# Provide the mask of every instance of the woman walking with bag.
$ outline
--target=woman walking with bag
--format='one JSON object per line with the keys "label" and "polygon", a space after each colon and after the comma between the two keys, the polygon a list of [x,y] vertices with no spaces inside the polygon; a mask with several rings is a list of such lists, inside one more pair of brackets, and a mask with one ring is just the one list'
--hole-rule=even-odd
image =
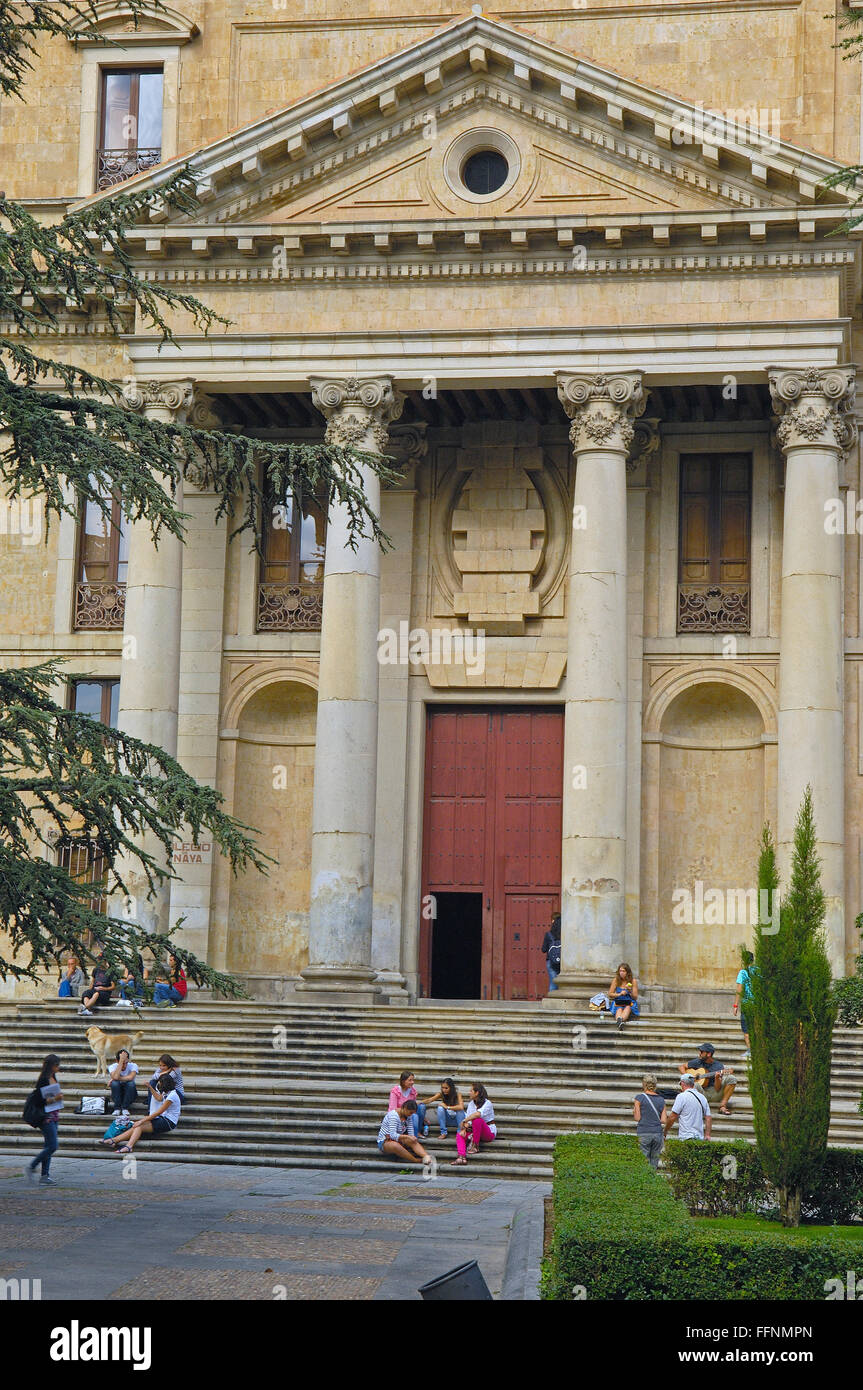
{"label": "woman walking with bag", "polygon": [[633,1105],[633,1116],[637,1123],[636,1132],[640,1148],[653,1168],[657,1168],[664,1141],[664,1124],[666,1117],[665,1100],[657,1094],[657,1086],[656,1077],[646,1074],[643,1078],[643,1091],[636,1096]]}
{"label": "woman walking with bag", "polygon": [[60,1058],[55,1054],[49,1054],[45,1059],[34,1090],[42,1104],[44,1115],[39,1125],[44,1139],[43,1148],[33,1161],[24,1170],[29,1182],[36,1182],[36,1168],[41,1164],[41,1174],[39,1185],[54,1185],[54,1180],[50,1176],[50,1161],[58,1146],[57,1132],[59,1112],[62,1107],[62,1092],[56,1077],[61,1065]]}

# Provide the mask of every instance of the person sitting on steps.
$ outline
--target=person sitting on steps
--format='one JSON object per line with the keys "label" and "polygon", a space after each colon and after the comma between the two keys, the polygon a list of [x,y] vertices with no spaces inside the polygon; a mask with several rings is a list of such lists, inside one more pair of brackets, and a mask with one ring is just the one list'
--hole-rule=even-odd
{"label": "person sitting on steps", "polygon": [[88,990],[85,986],[82,992],[82,1007],[78,1010],[79,1015],[90,1015],[92,1010],[110,1003],[111,995],[115,985],[115,980],[107,965],[104,954],[100,951],[92,977],[92,985]]}
{"label": "person sitting on steps", "polygon": [[[469,1156],[478,1155],[480,1142],[492,1143],[497,1137],[497,1127],[495,1122],[494,1109],[483,1084],[474,1082],[470,1088],[470,1098],[464,1119],[457,1134],[457,1144],[458,1156],[451,1166],[466,1165]],[[472,1138],[468,1148],[468,1136],[469,1132]]]}
{"label": "person sitting on steps", "polygon": [[[452,1079],[448,1077],[441,1080],[439,1092],[421,1102],[423,1117],[428,1106],[437,1104],[437,1116],[441,1139],[447,1138],[447,1120],[453,1119],[457,1131],[465,1117],[465,1106],[461,1094]],[[428,1126],[424,1126],[424,1135],[428,1134]]]}
{"label": "person sitting on steps", "polygon": [[628,963],[622,962],[618,967],[610,984],[608,992],[612,1014],[617,1023],[618,1031],[622,1030],[627,1020],[631,1017],[637,1018],[639,1014],[638,995],[638,984]]}
{"label": "person sitting on steps", "polygon": [[418,1093],[415,1083],[415,1077],[413,1072],[406,1070],[401,1073],[399,1082],[392,1087],[389,1097],[388,1110],[392,1111],[398,1109],[408,1100],[416,1101],[415,1110],[411,1112],[407,1130],[413,1137],[418,1138],[422,1127],[423,1137],[428,1137],[428,1127],[425,1121],[426,1104],[417,1100]]}
{"label": "person sitting on steps", "polygon": [[116,1054],[116,1063],[109,1075],[110,1089],[115,1113],[123,1117],[128,1116],[130,1109],[137,1099],[136,1079],[139,1069],[137,1064],[131,1061],[129,1051],[121,1048]]}
{"label": "person sitting on steps", "polygon": [[415,1100],[406,1100],[396,1109],[389,1109],[380,1126],[377,1141],[378,1149],[383,1153],[409,1163],[423,1163],[429,1160],[428,1154],[418,1139],[407,1132],[410,1119],[416,1114],[417,1105]]}
{"label": "person sitting on steps", "polygon": [[150,1112],[148,1117],[134,1120],[131,1127],[108,1141],[114,1149],[122,1154],[132,1152],[136,1144],[144,1134],[151,1134],[155,1137],[170,1134],[176,1127],[180,1119],[181,1105],[171,1074],[167,1072],[160,1076],[150,1102]]}
{"label": "person sitting on steps", "polygon": [[710,1044],[702,1044],[698,1056],[680,1064],[678,1068],[681,1075],[692,1074],[695,1082],[709,1101],[711,1093],[719,1096],[719,1113],[726,1115],[732,1114],[728,1102],[737,1083],[733,1075],[733,1068],[725,1067],[715,1056],[715,1048]]}

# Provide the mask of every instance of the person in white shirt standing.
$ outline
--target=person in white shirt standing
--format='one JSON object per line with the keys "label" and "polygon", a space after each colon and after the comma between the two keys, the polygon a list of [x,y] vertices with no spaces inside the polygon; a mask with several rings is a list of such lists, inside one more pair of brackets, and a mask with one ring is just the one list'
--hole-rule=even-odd
{"label": "person in white shirt standing", "polygon": [[[470,1096],[465,1115],[456,1137],[458,1156],[451,1166],[466,1165],[468,1156],[478,1154],[480,1142],[492,1142],[497,1136],[497,1127],[495,1121],[494,1110],[485,1088],[481,1083],[473,1083],[470,1087]],[[472,1136],[468,1148],[468,1134]]]}
{"label": "person in white shirt standing", "polygon": [[675,1100],[663,1126],[664,1137],[667,1137],[670,1129],[679,1118],[678,1137],[682,1140],[694,1139],[702,1140],[711,1138],[712,1119],[709,1104],[700,1089],[696,1087],[691,1076],[683,1075],[680,1079],[680,1093]]}

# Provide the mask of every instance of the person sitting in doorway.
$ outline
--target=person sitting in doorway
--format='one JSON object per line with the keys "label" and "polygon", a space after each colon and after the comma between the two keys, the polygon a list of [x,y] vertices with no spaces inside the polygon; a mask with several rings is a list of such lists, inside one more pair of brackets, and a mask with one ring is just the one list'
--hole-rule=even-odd
{"label": "person sitting in doorway", "polygon": [[706,1098],[710,1099],[712,1094],[719,1097],[719,1113],[729,1116],[731,1112],[728,1102],[737,1084],[733,1074],[733,1068],[727,1067],[715,1058],[715,1048],[710,1044],[703,1044],[699,1049],[698,1056],[678,1065],[681,1075],[689,1074],[695,1083],[702,1091]]}
{"label": "person sitting in doorway", "polygon": [[628,963],[622,962],[618,967],[610,984],[608,992],[611,1012],[620,1032],[629,1018],[639,1016],[638,991],[638,984]]}
{"label": "person sitting in doorway", "polygon": [[429,1156],[417,1137],[407,1132],[409,1123],[416,1115],[417,1105],[416,1100],[407,1100],[396,1108],[388,1110],[381,1123],[377,1139],[378,1150],[389,1156],[397,1158],[402,1162],[423,1163],[429,1160]]}
{"label": "person sitting in doorway", "polygon": [[541,949],[546,957],[546,964],[549,981],[549,993],[558,989],[557,978],[561,969],[561,916],[558,912],[553,918],[542,942]]}

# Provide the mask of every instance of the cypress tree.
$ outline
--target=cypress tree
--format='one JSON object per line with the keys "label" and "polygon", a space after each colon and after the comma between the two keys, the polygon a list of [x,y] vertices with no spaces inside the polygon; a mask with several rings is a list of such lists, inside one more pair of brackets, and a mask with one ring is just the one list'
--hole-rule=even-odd
{"label": "cypress tree", "polygon": [[789,889],[773,912],[778,883],[774,844],[768,826],[763,829],[759,861],[759,922],[756,935],[751,1004],[751,1057],[749,1076],[756,1141],[764,1172],[778,1189],[783,1226],[799,1226],[803,1189],[816,1178],[826,1149],[830,1112],[830,1063],[835,1006],[831,996],[831,973],[823,936],[825,905],[817,853],[811,789],[807,787],[797,818]]}

